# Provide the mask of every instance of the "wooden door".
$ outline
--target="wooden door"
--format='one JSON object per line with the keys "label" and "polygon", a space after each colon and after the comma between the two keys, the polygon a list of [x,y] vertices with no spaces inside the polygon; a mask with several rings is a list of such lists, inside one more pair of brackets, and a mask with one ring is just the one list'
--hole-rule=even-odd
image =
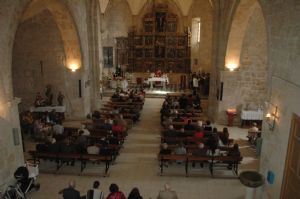
{"label": "wooden door", "polygon": [[290,135],[288,147],[287,157],[286,159],[285,170],[282,189],[281,196],[282,199],[299,199],[300,197],[300,117],[294,114],[293,116]]}

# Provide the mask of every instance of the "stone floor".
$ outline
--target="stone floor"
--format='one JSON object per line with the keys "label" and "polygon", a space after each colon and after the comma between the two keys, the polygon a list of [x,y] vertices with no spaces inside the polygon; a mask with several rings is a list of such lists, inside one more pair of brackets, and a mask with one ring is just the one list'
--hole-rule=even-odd
{"label": "stone floor", "polygon": [[[101,183],[101,188],[107,196],[110,183],[117,183],[122,191],[127,195],[133,187],[138,187],[144,199],[156,198],[158,193],[163,187],[164,183],[169,182],[178,195],[182,199],[239,199],[244,198],[245,190],[237,178],[230,173],[224,177],[224,173],[220,173],[220,177],[211,178],[206,170],[205,172],[194,168],[193,175],[186,178],[182,168],[166,170],[166,175],[162,176],[158,175],[159,171],[159,165],[157,159],[157,155],[159,148],[160,138],[159,111],[162,103],[162,99],[155,98],[149,99],[147,98],[141,114],[141,121],[134,126],[130,131],[124,146],[116,160],[116,164],[112,165],[110,169],[110,177],[93,177],[70,175],[39,174],[38,180],[41,185],[41,189],[37,192],[33,192],[28,195],[28,199],[60,199],[62,198],[58,193],[61,189],[66,187],[69,180],[74,179],[76,182],[76,187],[83,195],[90,188],[94,180],[99,180]],[[241,147],[241,151],[244,158],[241,166],[241,170],[256,169],[258,168],[259,161],[255,156],[254,150],[249,147],[245,139],[247,130],[236,127],[229,128],[230,136],[237,140]],[[223,126],[217,125],[213,125],[221,129]],[[174,167],[182,166],[174,164]]]}

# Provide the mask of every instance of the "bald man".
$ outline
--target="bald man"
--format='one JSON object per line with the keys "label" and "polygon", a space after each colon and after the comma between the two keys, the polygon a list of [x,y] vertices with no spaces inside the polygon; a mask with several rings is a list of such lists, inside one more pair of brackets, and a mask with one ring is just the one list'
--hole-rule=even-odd
{"label": "bald man", "polygon": [[178,199],[178,197],[175,191],[172,191],[170,186],[169,183],[166,183],[164,186],[164,190],[160,191],[158,197],[157,195],[157,199]]}
{"label": "bald man", "polygon": [[59,192],[59,194],[63,194],[63,198],[66,199],[78,199],[82,198],[80,196],[80,192],[76,190],[75,189],[75,181],[73,180],[72,179],[69,183],[69,187],[64,189]]}

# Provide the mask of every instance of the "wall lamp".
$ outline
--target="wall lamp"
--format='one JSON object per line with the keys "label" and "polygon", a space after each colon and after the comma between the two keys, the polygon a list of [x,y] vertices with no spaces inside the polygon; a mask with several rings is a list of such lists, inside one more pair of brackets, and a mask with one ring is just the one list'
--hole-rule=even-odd
{"label": "wall lamp", "polygon": [[238,64],[236,63],[228,63],[224,66],[231,72],[232,72],[238,68]]}
{"label": "wall lamp", "polygon": [[278,113],[278,107],[271,104],[272,110],[271,112],[267,112],[267,113],[265,117],[266,117],[266,121],[268,124],[269,125],[269,129],[270,131],[274,131],[275,127],[276,120],[280,119],[279,118]]}

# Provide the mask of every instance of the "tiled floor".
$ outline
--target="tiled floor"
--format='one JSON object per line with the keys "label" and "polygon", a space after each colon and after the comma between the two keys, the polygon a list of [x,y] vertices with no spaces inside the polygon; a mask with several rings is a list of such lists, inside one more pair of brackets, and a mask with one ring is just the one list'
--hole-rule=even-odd
{"label": "tiled floor", "polygon": [[[134,186],[138,187],[144,199],[156,198],[158,193],[163,187],[164,183],[169,182],[178,195],[182,199],[240,199],[244,197],[245,189],[236,177],[224,178],[218,177],[212,178],[208,175],[208,171],[204,172],[196,169],[194,170],[195,174],[189,177],[185,177],[182,169],[171,168],[167,170],[168,175],[159,176],[159,165],[156,157],[159,149],[159,144],[160,140],[159,111],[163,100],[156,98],[152,99],[147,98],[141,114],[141,121],[132,128],[121,152],[120,156],[117,157],[116,164],[110,167],[110,177],[95,177],[64,175],[40,174],[37,178],[41,185],[41,189],[37,192],[32,192],[27,197],[31,199],[51,199],[62,198],[58,193],[60,189],[66,187],[70,178],[76,181],[76,187],[83,195],[90,188],[94,180],[99,180],[101,183],[101,189],[108,195],[108,188],[111,183],[117,183],[122,191],[127,195]],[[236,127],[231,127],[230,134],[241,146],[241,151],[244,158],[243,162],[241,166],[241,170],[252,169],[257,169],[258,165],[258,161],[255,157],[254,152],[247,144],[245,138],[247,130]],[[224,126],[213,125],[221,129]],[[173,167],[180,167],[181,165],[175,165]]]}

